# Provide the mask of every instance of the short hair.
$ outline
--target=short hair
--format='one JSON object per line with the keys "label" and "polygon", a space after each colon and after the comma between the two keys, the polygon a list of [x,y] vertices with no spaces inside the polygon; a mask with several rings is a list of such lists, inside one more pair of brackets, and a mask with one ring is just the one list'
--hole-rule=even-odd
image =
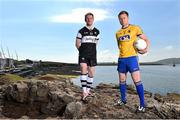
{"label": "short hair", "polygon": [[119,15],[126,14],[129,18],[129,15],[127,11],[121,11],[118,15],[119,18],[121,16]]}
{"label": "short hair", "polygon": [[94,15],[90,12],[89,12],[85,14],[85,22],[87,17],[89,15],[91,15],[94,19]]}

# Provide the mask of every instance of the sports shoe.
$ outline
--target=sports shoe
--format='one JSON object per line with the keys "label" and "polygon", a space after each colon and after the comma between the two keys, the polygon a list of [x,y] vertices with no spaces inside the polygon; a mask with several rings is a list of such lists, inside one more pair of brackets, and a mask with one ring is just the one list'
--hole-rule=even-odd
{"label": "sports shoe", "polygon": [[137,110],[140,112],[145,112],[145,107],[139,106]]}
{"label": "sports shoe", "polygon": [[123,102],[119,100],[113,104],[115,105],[113,106],[122,106],[126,104],[126,102]]}

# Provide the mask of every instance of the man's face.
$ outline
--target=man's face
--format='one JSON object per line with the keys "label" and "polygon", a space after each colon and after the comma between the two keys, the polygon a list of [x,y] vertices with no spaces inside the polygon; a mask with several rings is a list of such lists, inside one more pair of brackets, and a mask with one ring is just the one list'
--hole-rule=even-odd
{"label": "man's face", "polygon": [[128,16],[125,14],[121,14],[119,17],[120,24],[123,26],[125,26],[129,24],[128,21]]}
{"label": "man's face", "polygon": [[88,15],[86,18],[86,22],[87,26],[91,26],[93,24],[94,20],[93,16],[92,15]]}

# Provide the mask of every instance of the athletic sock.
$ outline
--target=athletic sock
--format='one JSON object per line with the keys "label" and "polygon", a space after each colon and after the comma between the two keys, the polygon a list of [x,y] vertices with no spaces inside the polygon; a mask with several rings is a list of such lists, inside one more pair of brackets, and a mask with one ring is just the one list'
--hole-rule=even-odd
{"label": "athletic sock", "polygon": [[83,93],[87,93],[87,74],[81,74],[80,77],[81,84],[83,92]]}
{"label": "athletic sock", "polygon": [[126,103],[126,81],[122,81],[124,82],[120,82],[119,87],[121,95],[121,101],[124,103]]}
{"label": "athletic sock", "polygon": [[141,107],[145,107],[144,96],[144,90],[143,85],[141,81],[140,81],[136,83],[135,82],[137,92],[139,96],[140,101],[140,105]]}
{"label": "athletic sock", "polygon": [[93,77],[89,77],[88,75],[87,84],[87,93],[89,93],[92,87],[93,81]]}

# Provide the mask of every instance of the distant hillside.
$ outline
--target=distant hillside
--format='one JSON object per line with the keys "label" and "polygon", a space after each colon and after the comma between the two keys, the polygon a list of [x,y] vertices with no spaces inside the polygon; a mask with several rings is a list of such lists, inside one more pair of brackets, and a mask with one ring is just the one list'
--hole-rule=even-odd
{"label": "distant hillside", "polygon": [[[166,58],[168,59],[164,59],[153,62],[141,62],[140,65],[161,65],[174,64],[180,64],[180,58]],[[100,66],[115,66],[118,64],[115,62],[102,62],[97,64]]]}
{"label": "distant hillside", "polygon": [[180,58],[169,58],[161,60],[155,62],[155,63],[162,64],[174,64],[172,63],[176,64],[180,64]]}

